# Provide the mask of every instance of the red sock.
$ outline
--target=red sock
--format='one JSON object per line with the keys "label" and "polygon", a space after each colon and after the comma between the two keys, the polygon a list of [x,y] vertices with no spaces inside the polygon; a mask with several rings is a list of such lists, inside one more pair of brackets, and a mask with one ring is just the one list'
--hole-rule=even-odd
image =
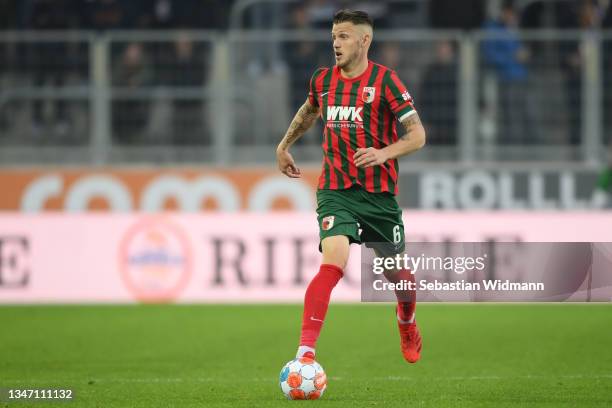
{"label": "red sock", "polygon": [[322,264],[318,273],[311,281],[305,293],[304,306],[300,345],[315,348],[316,342],[319,336],[328,307],[332,290],[336,285],[343,275],[342,269],[337,266],[329,264]]}
{"label": "red sock", "polygon": [[[397,290],[395,291],[398,302],[398,318],[403,321],[407,322],[412,320],[413,318],[416,306],[416,290],[405,290],[401,291]],[[410,273],[410,270],[402,270],[397,273],[398,281],[402,280],[409,281],[414,283],[416,282],[414,274]]]}

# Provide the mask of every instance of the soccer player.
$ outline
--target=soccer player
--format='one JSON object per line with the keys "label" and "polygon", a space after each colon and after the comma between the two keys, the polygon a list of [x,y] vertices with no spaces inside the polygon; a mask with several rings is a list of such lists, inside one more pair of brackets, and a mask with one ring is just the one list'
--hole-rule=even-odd
{"label": "soccer player", "polygon": [[[311,79],[308,97],[293,119],[276,152],[279,169],[288,177],[297,178],[302,176],[289,151],[290,146],[310,128],[319,116],[324,121],[323,166],[317,190],[317,210],[323,261],[318,273],[311,281],[305,294],[301,336],[297,357],[315,357],[315,346],[325,318],[332,290],[341,278],[348,260],[350,243],[364,243],[374,248],[379,256],[391,256],[404,251],[404,231],[401,210],[396,202],[398,171],[397,158],[419,150],[425,143],[425,132],[407,89],[393,70],[368,60],[368,52],[373,36],[373,22],[366,12],[341,9],[334,15],[332,33],[335,67],[316,69]],[[416,294],[412,292],[396,292],[398,299],[396,311],[403,356],[408,362],[415,363],[420,358],[421,340],[415,319]],[[410,271],[396,271],[384,275],[391,281],[415,280]],[[404,127],[404,134],[398,138],[395,123],[396,117]]]}

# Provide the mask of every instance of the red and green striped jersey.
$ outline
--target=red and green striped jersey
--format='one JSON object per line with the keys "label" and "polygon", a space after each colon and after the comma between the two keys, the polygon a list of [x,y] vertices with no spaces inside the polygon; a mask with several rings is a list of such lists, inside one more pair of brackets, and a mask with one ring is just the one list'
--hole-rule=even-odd
{"label": "red and green striped jersey", "polygon": [[390,160],[381,165],[367,168],[357,168],[354,164],[353,155],[358,148],[367,147],[382,148],[397,141],[396,119],[403,120],[416,112],[414,107],[412,98],[396,72],[384,66],[369,61],[365,72],[354,78],[346,78],[342,76],[339,67],[317,69],[310,80],[309,102],[313,105],[321,108],[321,117],[324,123],[323,141],[322,146],[324,152],[322,173],[319,179],[318,189],[346,189],[354,185],[360,185],[369,192],[377,193],[386,192],[397,194],[398,160]]}

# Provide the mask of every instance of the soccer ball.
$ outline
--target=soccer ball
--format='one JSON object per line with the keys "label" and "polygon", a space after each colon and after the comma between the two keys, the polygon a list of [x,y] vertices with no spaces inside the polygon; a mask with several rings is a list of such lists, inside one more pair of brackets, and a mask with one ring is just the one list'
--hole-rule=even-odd
{"label": "soccer ball", "polygon": [[282,369],[280,373],[280,386],[282,391],[287,398],[293,400],[316,399],[320,398],[323,394],[327,385],[327,377],[321,365],[311,358],[303,357],[289,361]]}

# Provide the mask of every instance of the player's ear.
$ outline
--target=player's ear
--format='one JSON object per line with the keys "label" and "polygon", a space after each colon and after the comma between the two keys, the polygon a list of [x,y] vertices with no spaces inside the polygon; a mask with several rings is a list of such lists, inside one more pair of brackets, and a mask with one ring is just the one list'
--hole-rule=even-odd
{"label": "player's ear", "polygon": [[366,32],[363,36],[362,40],[363,42],[363,46],[367,48],[370,45],[372,38],[371,34],[367,33]]}

